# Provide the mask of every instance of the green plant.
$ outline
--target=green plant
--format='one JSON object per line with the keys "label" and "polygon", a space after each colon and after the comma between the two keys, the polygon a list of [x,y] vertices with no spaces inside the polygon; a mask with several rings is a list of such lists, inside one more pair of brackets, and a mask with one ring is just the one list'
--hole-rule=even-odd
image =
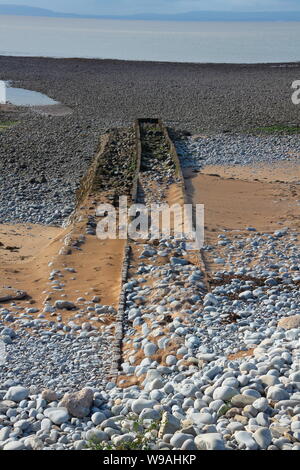
{"label": "green plant", "polygon": [[[111,444],[107,442],[96,443],[92,440],[89,441],[87,448],[94,450],[119,450],[123,451],[130,450],[151,450],[151,446],[155,441],[157,436],[157,432],[160,426],[161,419],[157,420],[153,420],[147,427],[146,433],[143,425],[143,421],[131,416],[126,419],[131,419],[133,422],[132,427],[132,431],[135,435],[134,439],[130,442],[123,442],[117,445]],[[149,437],[149,433],[153,435]]]}
{"label": "green plant", "polygon": [[136,162],[134,158],[133,158],[129,166],[129,171],[130,173],[134,173],[136,169]]}
{"label": "green plant", "polygon": [[291,135],[300,133],[300,126],[280,125],[273,125],[271,126],[261,127],[254,129],[255,134],[256,133],[265,134],[286,134]]}
{"label": "green plant", "polygon": [[218,417],[225,415],[227,412],[228,411],[232,408],[231,402],[229,401],[225,401],[225,402],[220,408],[218,412]]}
{"label": "green plant", "polygon": [[4,130],[8,128],[13,126],[13,125],[17,124],[17,121],[0,121],[0,130]]}

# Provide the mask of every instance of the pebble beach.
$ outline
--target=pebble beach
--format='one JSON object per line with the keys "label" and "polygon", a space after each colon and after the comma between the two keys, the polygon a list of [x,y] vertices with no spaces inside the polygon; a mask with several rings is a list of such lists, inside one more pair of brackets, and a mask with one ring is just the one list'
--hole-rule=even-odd
{"label": "pebble beach", "polygon": [[[0,252],[2,264],[0,298],[0,338],[4,348],[0,354],[0,450],[82,450],[94,448],[130,449],[143,434],[143,450],[300,450],[300,293],[299,208],[300,204],[299,171],[300,144],[299,135],[272,134],[259,136],[256,129],[276,124],[296,126],[299,121],[299,109],[291,104],[289,83],[294,81],[298,65],[288,68],[271,65],[246,66],[146,63],[114,61],[0,57],[0,79],[13,80],[17,85],[45,93],[73,111],[60,116],[22,108],[0,108],[0,119],[17,122],[0,134]],[[66,231],[66,223],[76,206],[76,192],[99,147],[99,138],[108,129],[130,126],[137,116],[159,116],[171,128],[190,202],[206,204],[205,242],[200,256],[188,250],[185,240],[176,240],[171,236],[156,241],[144,240],[134,246],[128,269],[128,278],[122,286],[124,297],[122,359],[117,379],[111,375],[111,362],[118,306],[122,246],[102,245],[107,255],[95,264],[96,273],[85,275],[83,256],[95,257],[93,250],[96,245],[94,200],[89,200],[72,232]],[[177,200],[178,180],[164,148],[166,159],[149,161],[142,178],[145,202]],[[246,198],[249,207],[226,219],[226,211],[235,198]],[[126,132],[126,152],[130,156],[134,145],[130,132]],[[24,226],[32,236],[32,244],[23,246]],[[89,222],[79,235],[79,225],[85,216]],[[114,183],[119,187],[123,179],[116,173]],[[34,226],[44,227],[40,240]],[[102,282],[107,281],[98,293],[99,278]],[[126,167],[127,177],[130,182],[130,168]],[[123,160],[123,152],[113,143]],[[103,194],[110,189],[104,185]]]}

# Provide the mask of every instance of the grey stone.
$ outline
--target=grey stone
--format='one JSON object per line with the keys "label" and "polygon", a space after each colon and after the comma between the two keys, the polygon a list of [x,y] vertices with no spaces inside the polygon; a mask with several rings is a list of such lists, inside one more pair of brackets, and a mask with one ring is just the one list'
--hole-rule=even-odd
{"label": "grey stone", "polygon": [[142,398],[135,400],[132,403],[131,408],[133,412],[139,414],[145,409],[152,409],[157,402],[153,400],[149,400]]}
{"label": "grey stone", "polygon": [[187,260],[183,258],[171,257],[170,260],[171,265],[187,265],[191,263]]}
{"label": "grey stone", "polygon": [[2,427],[4,428],[0,429],[0,442],[5,441],[8,439],[11,431],[11,428],[9,427]]}
{"label": "grey stone", "polygon": [[196,436],[194,441],[197,448],[197,449],[202,450],[225,450],[225,444],[222,435],[219,433],[209,433],[205,434],[201,434],[197,436]]}
{"label": "grey stone", "polygon": [[160,414],[157,410],[146,408],[147,409],[143,409],[139,416],[140,420],[148,419],[153,420],[159,420],[161,415]]}
{"label": "grey stone", "polygon": [[272,442],[272,436],[270,430],[267,428],[259,428],[254,432],[253,437],[256,442],[261,449],[265,450]]}
{"label": "grey stone", "polygon": [[239,394],[239,391],[236,389],[231,387],[225,386],[220,386],[222,387],[217,387],[213,393],[213,399],[216,400],[221,400],[226,401],[232,399],[234,396]]}
{"label": "grey stone", "polygon": [[150,342],[146,344],[144,348],[144,353],[146,357],[150,357],[154,355],[158,349],[158,346],[155,344]]}
{"label": "grey stone", "polygon": [[243,448],[245,447],[248,450],[257,450],[258,448],[258,446],[256,442],[253,438],[251,433],[246,431],[237,431],[236,433],[235,431],[234,437],[240,446]]}
{"label": "grey stone", "polygon": [[174,447],[180,449],[181,447],[186,441],[191,439],[191,435],[189,434],[185,434],[180,432],[176,432],[172,437],[170,441],[170,444]]}
{"label": "grey stone", "polygon": [[128,443],[134,441],[134,436],[131,434],[127,433],[119,436],[113,436],[112,439],[113,444],[117,446],[121,444]]}
{"label": "grey stone", "polygon": [[109,439],[109,435],[105,432],[98,429],[90,429],[92,430],[88,430],[86,434],[86,439],[87,441],[91,441],[94,443],[100,443],[104,441],[107,442]]}
{"label": "grey stone", "polygon": [[272,386],[280,383],[277,377],[272,375],[267,374],[259,377],[260,381],[266,386]]}
{"label": "grey stone", "polygon": [[74,449],[77,450],[82,450],[86,448],[87,446],[87,441],[85,440],[79,440],[74,442]]}
{"label": "grey stone", "polygon": [[268,407],[269,406],[268,401],[266,398],[262,397],[262,398],[257,399],[252,403],[253,407],[259,411],[260,411],[264,412]]}
{"label": "grey stone", "polygon": [[244,395],[238,394],[239,395],[235,395],[231,400],[231,403],[234,407],[243,408],[248,405],[251,405],[256,399],[257,398],[248,395]]}
{"label": "grey stone", "polygon": [[70,417],[70,416],[67,409],[63,407],[58,407],[56,408],[48,408],[44,411],[44,415],[50,419],[54,424],[59,425],[68,421],[69,421]]}
{"label": "grey stone", "polygon": [[18,450],[25,450],[26,448],[24,443],[20,441],[11,441],[4,445],[3,450],[15,451]]}
{"label": "grey stone", "polygon": [[6,394],[4,398],[6,400],[11,400],[15,402],[20,402],[28,397],[29,393],[29,391],[27,388],[20,386],[12,386],[14,387],[10,387]]}
{"label": "grey stone", "polygon": [[185,441],[181,447],[181,450],[185,450],[192,451],[197,450],[197,447],[194,441],[194,439],[189,439]]}
{"label": "grey stone", "polygon": [[164,435],[169,434],[173,434],[178,430],[180,429],[180,420],[174,416],[170,413],[166,411],[162,414],[162,418],[160,427],[159,432],[159,438],[162,438]]}
{"label": "grey stone", "polygon": [[95,412],[97,413],[93,413],[91,417],[91,420],[96,426],[100,424],[108,418],[103,414],[105,413],[99,412]]}
{"label": "grey stone", "polygon": [[[214,423],[214,419],[210,413],[201,413],[197,414],[194,414],[194,422],[197,424],[203,423],[204,424],[210,424]],[[195,417],[197,417],[197,421],[195,421]]]}
{"label": "grey stone", "polygon": [[24,441],[25,447],[30,449],[31,450],[42,450],[44,446],[44,445],[43,441],[36,436],[30,436]]}
{"label": "grey stone", "polygon": [[57,300],[54,305],[55,305],[55,308],[59,310],[62,309],[68,310],[72,310],[76,308],[75,304],[72,302],[64,300]]}
{"label": "grey stone", "polygon": [[288,400],[290,397],[289,393],[281,388],[276,386],[270,386],[267,392],[267,398],[271,400],[277,401]]}

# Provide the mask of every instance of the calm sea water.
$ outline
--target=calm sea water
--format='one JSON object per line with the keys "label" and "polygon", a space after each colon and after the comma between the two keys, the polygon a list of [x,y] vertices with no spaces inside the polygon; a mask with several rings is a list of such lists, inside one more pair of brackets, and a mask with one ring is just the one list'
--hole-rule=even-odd
{"label": "calm sea water", "polygon": [[130,21],[28,17],[0,16],[0,55],[102,58],[188,62],[243,63],[300,61],[300,23],[265,23],[175,22]]}

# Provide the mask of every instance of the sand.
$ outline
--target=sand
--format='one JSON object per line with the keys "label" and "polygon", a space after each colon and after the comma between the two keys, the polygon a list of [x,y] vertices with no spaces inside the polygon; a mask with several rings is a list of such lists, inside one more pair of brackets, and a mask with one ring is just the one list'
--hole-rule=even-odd
{"label": "sand", "polygon": [[[49,273],[48,263],[50,262],[56,251],[57,237],[61,234],[61,229],[54,227],[48,227],[26,224],[28,225],[0,225],[0,241],[4,246],[0,246],[0,274],[1,284],[5,286],[10,286],[17,289],[25,290],[34,302],[40,302],[43,290],[45,290]],[[16,247],[12,252],[8,247]]]}
{"label": "sand", "polygon": [[290,161],[282,161],[278,164],[254,166],[246,166],[236,165],[232,166],[228,165],[217,166],[211,165],[206,166],[201,172],[208,175],[217,174],[221,177],[227,179],[232,178],[240,180],[253,182],[254,181],[266,182],[267,183],[273,182],[297,183],[300,181],[300,165],[296,159],[299,158],[300,155],[291,152]]}
{"label": "sand", "polygon": [[[288,227],[297,232],[300,228],[300,187],[295,182],[299,173],[299,167],[286,167],[285,172],[268,166],[255,170],[251,167],[236,166],[232,167],[213,167],[207,167],[198,174],[185,169],[185,179],[189,201],[195,204],[205,204],[205,245],[217,244],[219,234],[225,233],[233,237],[242,234],[247,235],[247,227],[254,227],[258,232],[269,233]],[[203,253],[204,260],[207,271],[211,273],[219,270],[220,266],[215,264],[213,260],[218,254],[222,258],[222,249],[216,249],[213,256],[209,252]],[[257,172],[261,179],[256,181]],[[274,182],[278,175],[280,181]]]}
{"label": "sand", "polygon": [[268,179],[274,181],[275,175],[271,176],[272,168],[265,168],[259,172],[262,179],[264,174],[269,174],[269,178],[265,180],[255,181],[249,169],[242,167],[234,167],[231,173],[227,167],[208,167],[199,174],[187,172],[186,184],[189,198],[196,203],[205,204],[205,224],[207,233],[223,230],[239,230],[243,231],[250,226],[254,227],[259,231],[267,232],[279,229],[286,225],[297,230],[300,228],[299,218],[300,214],[300,187],[289,180],[299,173],[300,167],[284,181],[284,177],[282,173],[280,182],[269,182]]}
{"label": "sand", "polygon": [[[63,240],[71,229],[65,229],[35,225],[20,225],[0,225],[0,241],[4,246],[0,246],[0,273],[1,285],[7,286],[26,291],[29,297],[28,301],[37,308],[41,309],[46,298],[51,298],[51,303],[62,298],[61,292],[52,290],[52,295],[47,295],[50,290],[49,274],[53,269],[60,269],[64,275],[63,281],[65,285],[63,293],[68,300],[76,302],[77,297],[84,297],[90,301],[95,294],[101,298],[100,303],[117,307],[119,298],[121,281],[121,267],[123,259],[124,241],[116,240],[99,240],[94,236],[87,235],[86,241],[81,250],[72,250],[71,255],[57,255],[63,244]],[[75,269],[76,273],[65,272],[64,267],[70,267]],[[24,301],[16,301],[17,304],[24,305]],[[65,320],[69,313],[63,313]],[[15,248],[12,252],[8,247]]]}

